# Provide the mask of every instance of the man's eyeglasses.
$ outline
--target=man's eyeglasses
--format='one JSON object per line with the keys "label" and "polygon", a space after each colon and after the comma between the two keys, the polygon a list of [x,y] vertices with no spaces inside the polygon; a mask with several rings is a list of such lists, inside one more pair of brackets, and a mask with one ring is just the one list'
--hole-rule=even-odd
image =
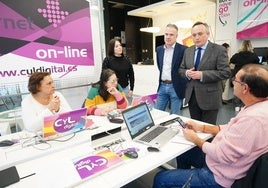
{"label": "man's eyeglasses", "polygon": [[240,84],[240,85],[244,85],[246,83],[236,80],[234,76],[232,79],[232,82],[236,82]]}

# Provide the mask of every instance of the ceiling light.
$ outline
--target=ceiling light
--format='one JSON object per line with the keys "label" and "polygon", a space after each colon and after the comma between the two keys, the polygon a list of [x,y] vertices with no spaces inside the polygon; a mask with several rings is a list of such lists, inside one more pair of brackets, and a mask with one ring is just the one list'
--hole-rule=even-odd
{"label": "ceiling light", "polygon": [[141,33],[142,32],[155,33],[159,32],[160,30],[160,28],[158,27],[146,27],[144,28],[140,28]]}
{"label": "ceiling light", "polygon": [[173,2],[172,6],[183,6],[190,5],[190,3],[189,2],[179,1],[174,3]]}
{"label": "ceiling light", "polygon": [[147,27],[141,28],[140,29],[141,32],[156,33],[160,31],[160,28],[159,27],[155,27],[151,26],[153,24],[150,24],[150,21],[152,21],[152,18],[148,18],[148,20]]}

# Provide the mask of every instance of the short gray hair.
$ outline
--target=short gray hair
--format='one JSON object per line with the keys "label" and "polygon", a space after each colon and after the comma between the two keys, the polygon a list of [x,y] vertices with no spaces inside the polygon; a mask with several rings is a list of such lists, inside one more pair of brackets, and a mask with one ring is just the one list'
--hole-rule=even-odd
{"label": "short gray hair", "polygon": [[208,24],[200,21],[196,22],[195,22],[192,27],[192,28],[198,25],[202,25],[205,26],[207,34],[208,33],[210,33]]}
{"label": "short gray hair", "polygon": [[178,32],[178,28],[176,24],[173,24],[169,23],[169,25],[168,23],[166,27],[170,27],[176,29],[177,33]]}

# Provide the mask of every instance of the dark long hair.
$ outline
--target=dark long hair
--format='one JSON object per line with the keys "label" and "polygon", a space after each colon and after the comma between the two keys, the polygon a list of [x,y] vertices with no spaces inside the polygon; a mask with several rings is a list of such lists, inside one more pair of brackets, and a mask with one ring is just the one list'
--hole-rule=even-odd
{"label": "dark long hair", "polygon": [[113,70],[109,69],[103,69],[100,76],[100,80],[97,83],[93,84],[92,88],[93,87],[99,85],[99,94],[104,100],[105,101],[107,100],[110,94],[107,90],[107,87],[105,85],[106,83],[113,74],[115,74],[115,73]]}
{"label": "dark long hair", "polygon": [[[116,39],[111,39],[108,44],[107,50],[107,54],[109,58],[110,57],[114,56],[114,52],[115,42],[117,41],[121,44],[120,40]],[[121,55],[124,56],[123,51]]]}

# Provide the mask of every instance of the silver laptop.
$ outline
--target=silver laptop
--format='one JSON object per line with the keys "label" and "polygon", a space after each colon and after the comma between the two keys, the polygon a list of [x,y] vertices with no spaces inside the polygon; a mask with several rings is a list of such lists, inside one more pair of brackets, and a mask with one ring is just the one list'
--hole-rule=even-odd
{"label": "silver laptop", "polygon": [[138,105],[122,111],[122,115],[125,121],[125,123],[127,127],[133,141],[137,141],[148,145],[156,147],[160,147],[162,146],[169,141],[172,137],[176,135],[175,131],[168,127],[161,126],[157,125],[155,125],[148,107],[146,103],[142,103]]}

